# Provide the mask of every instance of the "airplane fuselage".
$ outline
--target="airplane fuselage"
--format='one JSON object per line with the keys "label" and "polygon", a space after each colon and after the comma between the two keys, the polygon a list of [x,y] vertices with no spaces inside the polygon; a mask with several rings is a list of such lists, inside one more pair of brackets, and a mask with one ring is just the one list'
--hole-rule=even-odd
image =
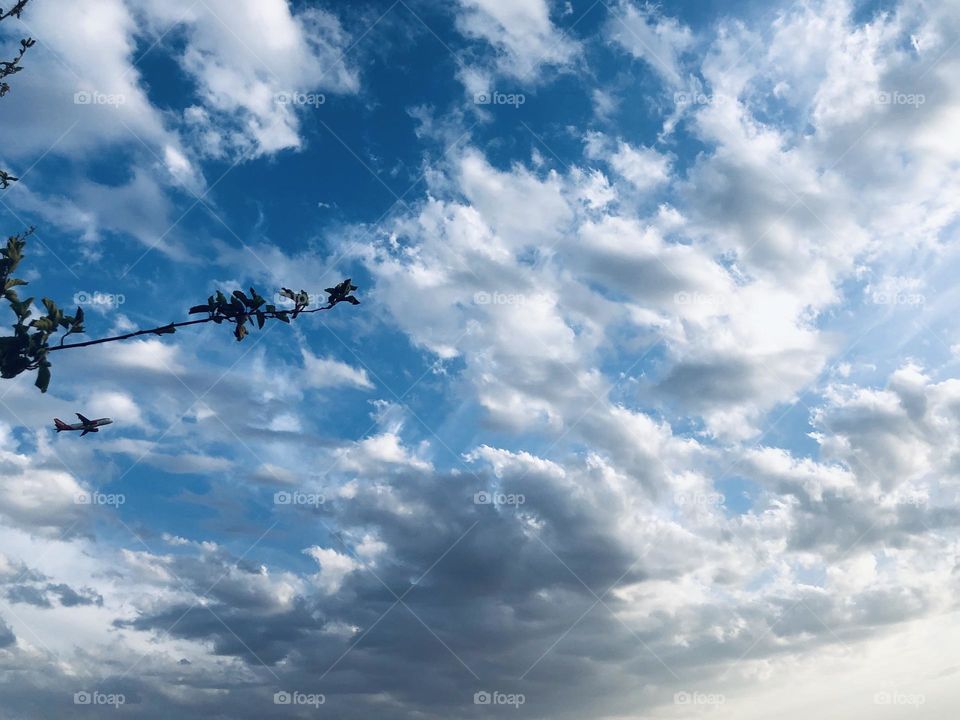
{"label": "airplane fuselage", "polygon": [[99,428],[113,423],[112,419],[108,418],[103,418],[92,420],[85,420],[79,423],[68,424],[57,418],[54,421],[57,432],[68,431],[82,431],[83,435],[92,432],[99,432]]}

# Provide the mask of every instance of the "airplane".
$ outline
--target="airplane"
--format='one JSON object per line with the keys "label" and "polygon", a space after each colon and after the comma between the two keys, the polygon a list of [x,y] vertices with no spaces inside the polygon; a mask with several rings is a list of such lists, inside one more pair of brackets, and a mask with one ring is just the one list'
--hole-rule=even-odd
{"label": "airplane", "polygon": [[58,418],[54,419],[55,426],[58,433],[64,431],[77,431],[82,430],[81,438],[92,431],[94,433],[99,432],[99,428],[113,423],[112,419],[106,418],[91,420],[79,413],[77,415],[81,422],[74,424],[68,424]]}

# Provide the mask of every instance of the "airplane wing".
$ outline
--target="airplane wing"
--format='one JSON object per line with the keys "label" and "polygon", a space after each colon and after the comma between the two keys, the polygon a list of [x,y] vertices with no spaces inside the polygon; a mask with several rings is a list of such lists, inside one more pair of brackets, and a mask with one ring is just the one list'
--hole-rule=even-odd
{"label": "airplane wing", "polygon": [[89,433],[97,433],[100,431],[96,428],[85,428],[82,433],[80,437],[82,437]]}
{"label": "airplane wing", "polygon": [[77,416],[81,421],[84,425],[88,425],[92,423],[93,422],[81,414],[80,413],[76,413]]}

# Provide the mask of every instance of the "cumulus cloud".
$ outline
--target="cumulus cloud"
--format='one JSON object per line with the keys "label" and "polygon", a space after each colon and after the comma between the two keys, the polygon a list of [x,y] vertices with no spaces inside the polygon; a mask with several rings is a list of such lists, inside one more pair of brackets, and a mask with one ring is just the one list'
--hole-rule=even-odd
{"label": "cumulus cloud", "polygon": [[613,15],[608,22],[607,31],[612,40],[632,55],[643,60],[671,86],[679,86],[684,76],[680,58],[694,43],[693,35],[689,28],[676,19],[662,14],[650,4],[642,5],[624,0],[614,9]]}
{"label": "cumulus cloud", "polygon": [[[376,357],[315,351],[309,332],[237,356],[229,338],[203,334],[201,346],[137,341],[86,355],[86,385],[52,389],[46,400],[68,409],[77,398],[127,421],[101,445],[50,445],[50,434],[0,431],[1,659],[5,708],[26,716],[36,706],[61,708],[82,679],[124,690],[139,718],[274,715],[277,688],[326,694],[326,709],[339,717],[485,717],[490,709],[472,700],[482,687],[526,695],[517,717],[679,717],[686,697],[724,697],[718,716],[804,718],[795,687],[836,717],[874,718],[884,694],[929,693],[931,717],[945,717],[958,698],[948,640],[954,640],[960,516],[956,508],[960,401],[952,317],[955,305],[956,144],[948,130],[960,103],[954,84],[956,9],[909,2],[862,19],[848,3],[804,3],[765,21],[711,20],[695,32],[647,5],[618,4],[592,49],[640,57],[668,98],[658,139],[628,127],[564,129],[562,137],[575,149],[564,163],[475,137],[424,161],[424,191],[374,226],[337,226],[327,254],[258,241],[253,248],[269,267],[244,271],[247,253],[219,243],[216,260],[227,271],[312,288],[339,262],[364,275],[368,320],[355,331],[417,390],[356,405],[357,390],[371,391]],[[286,83],[354,93],[357,73],[330,61],[349,36],[327,12],[242,5],[234,39],[199,7],[145,5],[145,21],[180,23],[185,52],[179,60],[202,96],[187,115],[212,157],[298,146],[296,113],[267,111],[267,95]],[[469,1],[457,6],[456,31],[493,47],[495,61],[478,64],[470,82],[497,75],[533,82],[545,67],[572,68],[582,47],[558,33],[559,5]],[[72,493],[92,490],[91,479],[150,486],[156,506],[187,510],[159,533],[147,515],[77,505]],[[156,141],[183,184],[199,152],[164,125]],[[49,421],[22,384],[12,383],[2,405],[27,425]],[[677,110],[668,99],[693,75],[704,96]],[[307,388],[350,392],[351,401],[319,408]],[[923,293],[923,309],[876,301],[904,293]],[[876,93],[924,94],[924,105],[910,108]],[[867,333],[878,317],[890,320],[895,342]],[[423,384],[404,361],[410,355],[423,365]],[[119,461],[136,461],[138,474],[128,479]],[[56,211],[85,227],[64,203]]]}
{"label": "cumulus cloud", "polygon": [[[468,37],[482,40],[493,47],[496,57],[494,66],[497,73],[525,82],[536,82],[538,74],[543,66],[563,66],[571,62],[579,52],[579,45],[556,27],[551,19],[551,4],[546,0],[459,0],[459,11],[456,19],[458,30]],[[489,90],[467,80],[468,89],[473,86],[475,92]]]}
{"label": "cumulus cloud", "polygon": [[[37,157],[61,157],[68,161],[66,173],[77,176],[68,196],[39,194],[37,179],[24,177],[6,203],[21,213],[31,213],[69,232],[81,231],[91,244],[114,232],[135,237],[146,245],[179,258],[190,256],[174,226],[179,222],[169,192],[176,188],[189,197],[205,197],[210,189],[201,168],[206,157],[236,161],[303,147],[299,114],[325,100],[325,93],[354,94],[359,91],[359,74],[344,56],[352,40],[333,13],[316,7],[295,13],[285,0],[198,3],[109,0],[103,3],[52,2],[33,9],[23,20],[27,32],[40,42],[30,60],[31,71],[17,77],[17,109],[5,102],[0,108],[0,116],[17,141],[4,148],[5,162],[21,172],[33,168]],[[165,51],[190,79],[193,87],[182,107],[166,108],[153,102],[140,65],[146,55]],[[106,184],[92,181],[76,172],[82,163],[105,153],[114,154],[127,170],[124,182]],[[102,250],[94,245],[85,251],[96,257]],[[5,22],[4,37],[15,31]],[[151,39],[144,49],[141,43],[145,35]]]}
{"label": "cumulus cloud", "polygon": [[308,377],[306,383],[309,387],[320,388],[335,387],[340,385],[349,386],[365,389],[370,389],[374,387],[368,376],[366,369],[362,368],[355,368],[343,362],[330,358],[320,358],[306,350],[303,351],[304,371]]}

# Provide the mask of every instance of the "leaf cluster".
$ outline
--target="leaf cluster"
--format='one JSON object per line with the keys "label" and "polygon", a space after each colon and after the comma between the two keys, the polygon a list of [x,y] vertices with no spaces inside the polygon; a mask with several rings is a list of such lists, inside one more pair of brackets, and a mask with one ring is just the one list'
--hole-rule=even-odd
{"label": "leaf cluster", "polygon": [[0,377],[8,379],[30,370],[38,370],[36,385],[43,393],[47,391],[51,376],[48,354],[52,337],[59,335],[61,345],[66,337],[84,332],[84,311],[79,307],[74,315],[68,315],[49,298],[42,298],[42,305],[46,313],[34,317],[34,297],[20,298],[17,288],[28,285],[25,280],[12,276],[22,260],[27,237],[33,232],[33,228],[21,234],[8,238],[6,247],[0,249],[0,287],[16,318],[16,322],[13,326],[13,335],[0,337]]}
{"label": "leaf cluster", "polygon": [[18,0],[12,8],[8,11],[5,12],[0,6],[0,21],[1,21],[9,17],[15,17],[19,19],[26,6],[30,0]]}
{"label": "leaf cluster", "polygon": [[10,90],[10,85],[3,79],[20,71],[24,68],[20,63],[27,50],[35,45],[36,41],[31,38],[25,38],[20,40],[20,47],[19,52],[13,60],[9,61],[0,61],[0,97],[5,96]]}
{"label": "leaf cluster", "polygon": [[235,290],[229,298],[219,291],[209,297],[206,304],[190,307],[189,314],[207,314],[209,320],[217,324],[230,323],[234,324],[234,335],[238,342],[243,340],[249,333],[248,324],[256,323],[261,330],[268,319],[275,318],[289,323],[289,313],[277,310],[276,306],[269,303],[251,286],[249,295],[240,290]]}

